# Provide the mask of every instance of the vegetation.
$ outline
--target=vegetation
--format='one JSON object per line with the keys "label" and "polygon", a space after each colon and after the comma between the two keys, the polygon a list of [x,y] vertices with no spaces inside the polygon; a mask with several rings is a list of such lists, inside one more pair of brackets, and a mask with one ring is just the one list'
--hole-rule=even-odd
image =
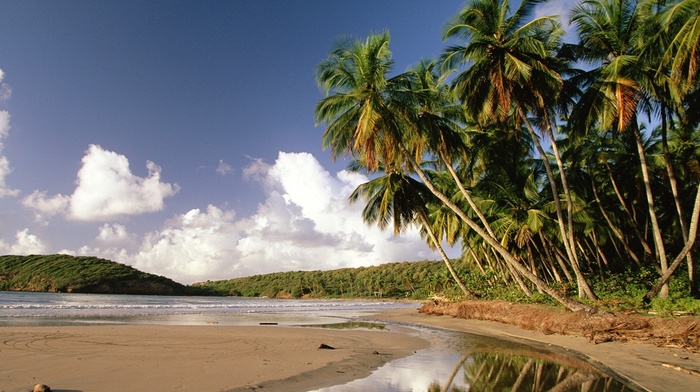
{"label": "vegetation", "polygon": [[[458,293],[459,289],[442,264],[434,261],[390,263],[369,267],[347,268],[323,271],[300,271],[265,274],[219,281],[209,281],[195,284],[195,287],[221,295],[236,296],[284,298],[398,298],[425,299],[436,293]],[[468,275],[463,263],[456,264],[461,275]]]}
{"label": "vegetation", "polygon": [[129,266],[106,260],[93,257],[77,257],[66,255],[44,255],[14,256],[0,256],[0,290],[9,291],[69,292],[80,293],[140,294],[157,295],[184,295],[190,291],[187,287],[164,277],[141,272]]}
{"label": "vegetation", "polygon": [[[317,81],[327,94],[315,107],[316,122],[324,125],[323,144],[334,158],[351,157],[350,169],[367,173],[371,180],[357,188],[350,200],[365,202],[364,220],[383,228],[391,225],[397,234],[412,226],[419,227],[429,246],[440,251],[443,242],[462,245],[462,258],[474,275],[515,288],[526,298],[546,297],[573,311],[593,312],[610,303],[608,289],[624,281],[627,289],[635,288],[633,301],[648,304],[673,298],[686,298],[692,308],[700,296],[696,262],[698,255],[696,243],[700,205],[700,0],[584,0],[572,7],[570,20],[578,36],[577,42],[563,43],[563,27],[555,16],[533,16],[535,7],[544,1],[533,0],[495,0],[470,0],[445,27],[443,37],[448,44],[439,59],[424,60],[405,72],[393,75],[389,32],[373,34],[363,40],[343,39],[317,67]],[[473,285],[477,280],[461,273],[443,253],[443,261],[464,297],[482,296],[492,288]]]}
{"label": "vegetation", "polygon": [[[562,24],[555,16],[533,16],[542,0],[470,0],[444,28],[445,49],[439,58],[423,60],[403,73],[394,73],[389,32],[373,34],[363,40],[343,39],[317,67],[317,81],[326,94],[315,106],[315,120],[325,128],[322,142],[333,158],[350,157],[349,169],[368,174],[368,182],[357,187],[349,200],[364,203],[363,220],[398,233],[418,226],[428,245],[440,253],[444,267],[432,262],[402,263],[367,268],[273,274],[199,284],[195,288],[227,295],[282,297],[382,297],[421,298],[440,293],[449,297],[505,299],[511,301],[557,303],[573,311],[595,312],[599,309],[623,310],[645,306],[662,313],[681,310],[697,315],[700,301],[696,245],[700,205],[700,0],[583,0],[571,7],[571,23],[577,35],[575,42],[564,42]],[[79,267],[68,280],[49,263],[44,267],[52,281],[36,280],[34,268],[19,274],[0,271],[7,288],[37,288],[68,291],[98,285],[96,280],[78,286]],[[442,243],[461,245],[460,260],[450,260],[442,250]]]}

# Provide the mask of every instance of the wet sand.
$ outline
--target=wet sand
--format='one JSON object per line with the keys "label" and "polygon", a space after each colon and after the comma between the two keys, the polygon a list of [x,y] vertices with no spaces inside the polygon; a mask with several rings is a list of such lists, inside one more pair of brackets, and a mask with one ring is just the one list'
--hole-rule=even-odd
{"label": "wet sand", "polygon": [[[446,316],[425,315],[412,310],[387,310],[373,318],[394,323],[405,323],[429,325],[452,330],[494,337],[500,339],[521,342],[532,342],[559,347],[600,367],[643,390],[658,392],[672,391],[677,392],[695,392],[700,391],[700,355],[678,348],[657,347],[651,344],[636,342],[612,342],[595,344],[583,337],[551,335],[521,329],[517,327],[496,322],[458,319]],[[686,373],[685,370],[695,372],[696,375]]]}
{"label": "wet sand", "polygon": [[[38,383],[46,384],[54,391],[72,392],[149,391],[207,391],[254,390],[271,380],[286,380],[282,383],[266,385],[264,390],[302,391],[339,384],[369,375],[372,370],[393,359],[409,355],[428,345],[424,340],[399,332],[359,330],[338,330],[302,327],[258,326],[253,327],[223,326],[94,325],[90,326],[29,327],[0,327],[0,392],[26,392]],[[318,349],[323,343],[336,349]]]}
{"label": "wet sand", "polygon": [[[0,392],[27,392],[35,383],[45,383],[57,392],[160,391],[304,391],[340,384],[366,376],[388,361],[410,355],[416,350],[427,347],[428,343],[401,327],[392,327],[390,331],[360,330],[338,330],[307,327],[201,325],[197,326],[127,325],[0,327]],[[365,318],[396,323],[421,324],[515,341],[558,346],[577,356],[582,357],[649,391],[700,391],[700,377],[685,373],[667,365],[700,372],[700,356],[680,349],[661,348],[641,343],[616,343],[591,344],[586,338],[542,334],[498,323],[419,314],[415,308],[385,311]],[[332,346],[335,350],[319,349],[320,344]]]}

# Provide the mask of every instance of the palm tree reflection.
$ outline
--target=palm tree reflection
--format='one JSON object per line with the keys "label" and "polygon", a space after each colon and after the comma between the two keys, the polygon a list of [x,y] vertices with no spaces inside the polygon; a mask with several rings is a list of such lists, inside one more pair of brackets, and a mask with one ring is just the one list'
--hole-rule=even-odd
{"label": "palm tree reflection", "polygon": [[[509,391],[513,392],[520,391],[543,391],[560,392],[569,391],[594,392],[631,391],[631,389],[612,377],[578,359],[550,353],[546,353],[536,357],[524,354],[497,352],[479,352],[462,356],[461,360],[456,364],[449,378],[443,382],[435,379],[427,388],[427,392],[467,391],[476,392]],[[461,372],[463,379],[463,383],[454,383]]]}

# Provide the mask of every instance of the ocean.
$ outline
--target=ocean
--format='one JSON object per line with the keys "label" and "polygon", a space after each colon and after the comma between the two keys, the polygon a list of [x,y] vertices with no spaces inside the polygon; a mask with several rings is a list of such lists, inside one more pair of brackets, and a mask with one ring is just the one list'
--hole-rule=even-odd
{"label": "ocean", "polygon": [[192,325],[211,323],[226,325],[258,325],[265,322],[275,322],[281,325],[301,325],[338,323],[361,315],[387,309],[416,308],[420,305],[415,302],[344,300],[304,300],[232,297],[116,295],[91,294],[13,292],[0,292],[0,325],[55,325],[78,324],[147,324]]}

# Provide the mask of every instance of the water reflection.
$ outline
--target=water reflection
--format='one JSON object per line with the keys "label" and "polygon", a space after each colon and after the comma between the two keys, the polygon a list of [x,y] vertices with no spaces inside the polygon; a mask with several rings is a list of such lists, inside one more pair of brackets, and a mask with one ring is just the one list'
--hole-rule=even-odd
{"label": "water reflection", "polygon": [[301,325],[301,327],[326,328],[324,329],[356,329],[379,330],[385,330],[387,325],[379,323],[360,321],[347,321],[349,322],[335,323],[324,324],[308,325]]}
{"label": "water reflection", "polygon": [[356,380],[346,384],[322,389],[317,392],[334,392],[371,391],[386,392],[411,391],[429,392],[464,391],[478,392],[507,391],[511,392],[522,391],[534,392],[539,391],[604,392],[639,391],[633,387],[582,360],[553,348],[527,345],[503,341],[476,335],[421,329],[417,333],[431,342],[431,348],[419,351],[414,355],[390,362],[365,379]]}

